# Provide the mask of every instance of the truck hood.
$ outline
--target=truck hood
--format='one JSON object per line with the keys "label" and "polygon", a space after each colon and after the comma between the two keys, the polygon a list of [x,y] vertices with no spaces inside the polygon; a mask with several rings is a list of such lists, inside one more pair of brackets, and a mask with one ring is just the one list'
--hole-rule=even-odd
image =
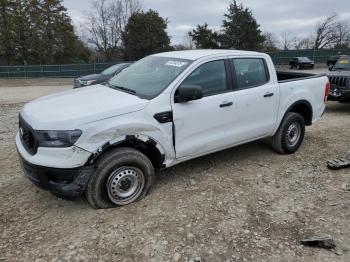
{"label": "truck hood", "polygon": [[350,71],[348,70],[339,70],[337,71],[331,71],[326,74],[329,76],[344,76],[349,77],[350,75]]}
{"label": "truck hood", "polygon": [[76,130],[79,125],[121,115],[138,111],[143,109],[147,105],[149,101],[130,94],[101,85],[95,85],[79,89],[75,89],[43,97],[30,102],[24,106],[20,113],[24,120],[36,130]]}

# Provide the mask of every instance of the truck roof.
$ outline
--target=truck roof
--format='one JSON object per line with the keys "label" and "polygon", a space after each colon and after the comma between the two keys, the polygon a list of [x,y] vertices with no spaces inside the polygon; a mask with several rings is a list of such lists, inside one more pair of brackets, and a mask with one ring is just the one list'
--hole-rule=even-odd
{"label": "truck roof", "polygon": [[248,51],[237,50],[217,49],[203,49],[199,50],[193,50],[175,51],[160,53],[154,55],[154,56],[158,56],[165,57],[182,59],[195,60],[205,57],[209,56],[222,55],[260,55],[263,53]]}

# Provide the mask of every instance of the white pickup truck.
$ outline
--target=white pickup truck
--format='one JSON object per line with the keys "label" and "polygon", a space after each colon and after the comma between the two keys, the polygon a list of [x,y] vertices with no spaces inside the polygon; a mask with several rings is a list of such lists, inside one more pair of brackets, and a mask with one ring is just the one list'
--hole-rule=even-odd
{"label": "white pickup truck", "polygon": [[228,50],[195,50],[161,53],[146,57],[127,68],[107,83],[59,93],[40,98],[25,105],[19,115],[19,131],[16,137],[16,143],[24,173],[34,184],[59,196],[73,198],[84,194],[91,205],[96,208],[105,208],[129,204],[145,196],[153,183],[155,170],[169,167],[194,158],[262,138],[272,137],[272,149],[283,154],[293,153],[298,149],[304,138],[305,125],[309,126],[321,118],[325,108],[330,86],[327,77],[292,73],[277,73],[270,57],[263,53]]}

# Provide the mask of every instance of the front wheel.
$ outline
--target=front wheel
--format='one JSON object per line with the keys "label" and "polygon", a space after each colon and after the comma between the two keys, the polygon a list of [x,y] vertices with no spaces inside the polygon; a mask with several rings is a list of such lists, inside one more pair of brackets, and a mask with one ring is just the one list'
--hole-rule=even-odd
{"label": "front wheel", "polygon": [[300,146],[304,138],[305,132],[305,125],[303,117],[299,113],[288,112],[284,118],[277,132],[273,137],[272,142],[272,148],[277,152],[283,154],[290,154],[296,152]]}
{"label": "front wheel", "polygon": [[108,208],[130,204],[144,197],[148,192],[153,183],[154,177],[154,169],[150,160],[143,154],[137,150],[132,148],[118,148],[110,151],[98,161],[96,169],[89,181],[85,194],[87,200],[92,207],[97,208]]}

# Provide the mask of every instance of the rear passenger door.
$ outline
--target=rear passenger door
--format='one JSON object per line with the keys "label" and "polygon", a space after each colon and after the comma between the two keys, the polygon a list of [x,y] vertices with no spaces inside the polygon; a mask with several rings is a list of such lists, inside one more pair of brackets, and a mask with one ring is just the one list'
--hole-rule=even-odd
{"label": "rear passenger door", "polygon": [[271,80],[269,71],[265,59],[261,58],[234,58],[230,60],[233,73],[234,85],[234,95],[235,119],[233,139],[236,142],[242,142],[265,136],[271,135],[274,129],[276,121],[279,92],[278,84]]}

